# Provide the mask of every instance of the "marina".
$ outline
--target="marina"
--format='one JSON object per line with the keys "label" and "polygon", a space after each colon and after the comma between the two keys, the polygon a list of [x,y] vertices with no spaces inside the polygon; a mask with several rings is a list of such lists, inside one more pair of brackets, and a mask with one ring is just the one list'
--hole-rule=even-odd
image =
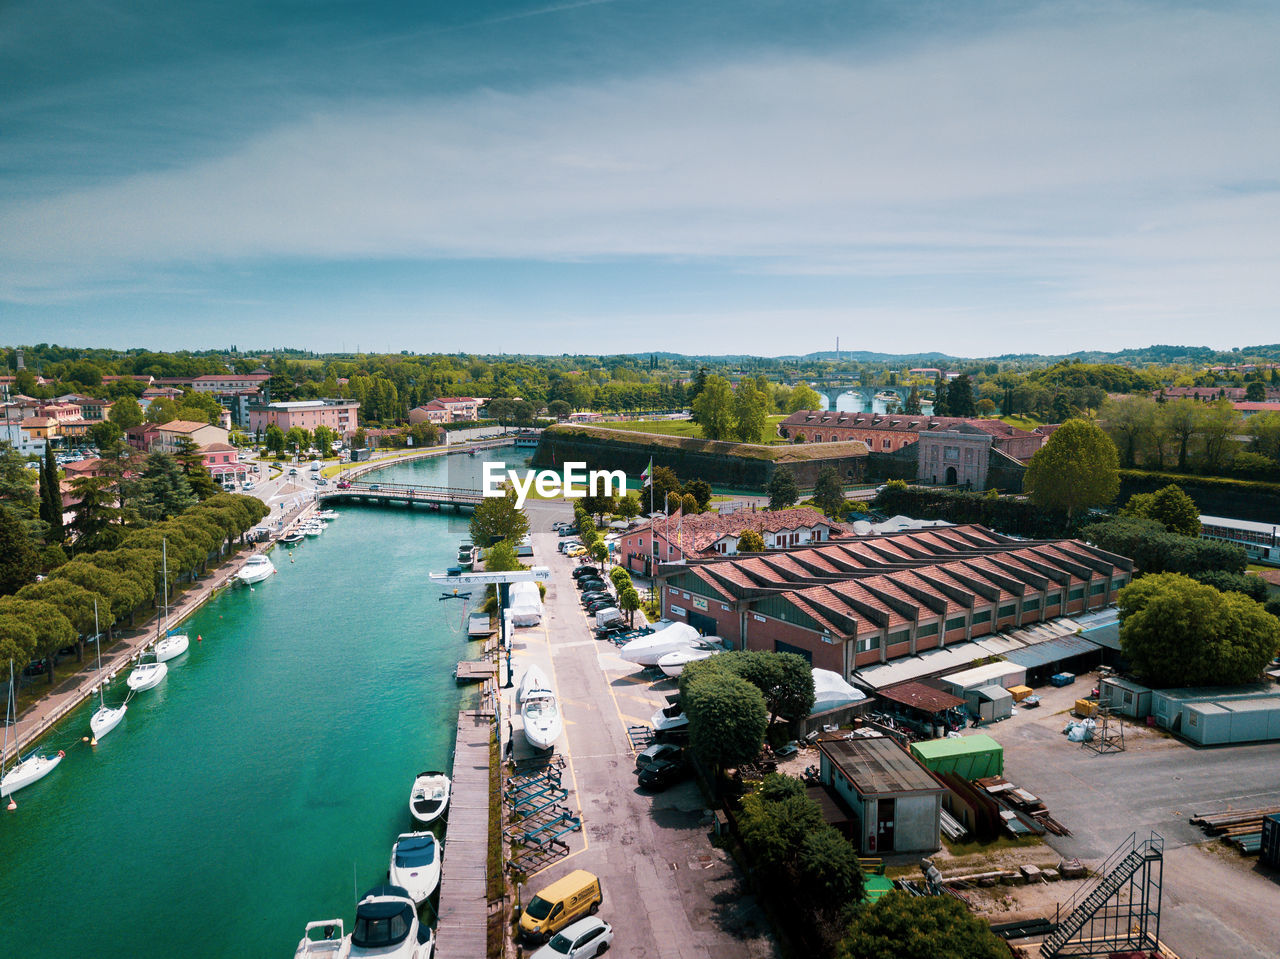
{"label": "marina", "polygon": [[[455,720],[468,693],[454,683],[451,667],[469,655],[467,603],[437,603],[434,590],[421,588],[421,572],[451,565],[467,516],[353,507],[322,536],[298,543],[276,574],[247,588],[222,590],[180,625],[193,639],[179,669],[131,702],[127,715],[97,747],[84,742],[98,695],[75,708],[38,743],[42,752],[67,754],[53,773],[21,790],[18,810],[3,817],[0,827],[0,922],[12,937],[48,957],[79,955],[88,941],[102,954],[138,957],[286,955],[311,919],[340,916],[350,930],[358,898],[386,878],[389,848],[412,824],[404,794],[421,768],[451,769]],[[98,887],[102,863],[114,864],[110,897],[90,896],[58,923],[47,923],[37,905]],[[465,834],[468,804],[488,809],[462,782],[455,785],[450,818],[450,871],[466,867],[466,844],[453,849],[454,821]],[[416,484],[444,478],[443,460],[390,467],[387,478]],[[123,673],[104,690],[107,703],[125,699]],[[117,648],[103,649],[104,670],[121,671]],[[484,853],[475,862],[483,879]]]}

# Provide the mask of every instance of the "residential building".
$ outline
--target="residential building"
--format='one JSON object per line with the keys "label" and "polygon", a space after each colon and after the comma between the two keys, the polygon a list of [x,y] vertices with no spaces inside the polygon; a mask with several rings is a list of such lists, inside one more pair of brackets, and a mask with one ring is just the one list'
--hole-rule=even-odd
{"label": "residential building", "polygon": [[776,511],[740,511],[724,514],[713,512],[687,515],[679,512],[670,517],[657,518],[627,531],[621,539],[620,548],[621,562],[633,571],[648,575],[654,562],[678,562],[688,557],[711,555],[737,555],[739,538],[749,529],[759,533],[769,550],[792,548],[825,542],[845,532],[842,527],[830,521],[820,511],[810,508],[796,508]]}
{"label": "residential building", "polygon": [[55,402],[60,403],[74,404],[80,408],[83,419],[90,422],[99,422],[106,419],[113,405],[113,401],[95,398],[79,394],[67,394],[56,398]]}
{"label": "residential building", "polygon": [[10,409],[6,406],[5,415],[0,421],[0,441],[7,442],[19,453],[23,455],[44,455],[45,448],[47,443],[47,436],[39,433],[33,436],[26,422],[15,416],[10,418]]}
{"label": "residential building", "polygon": [[274,374],[264,369],[260,369],[251,373],[243,374],[228,373],[224,374],[209,374],[196,377],[191,381],[192,389],[197,392],[218,393],[246,390],[260,392]]}
{"label": "residential building", "polygon": [[52,402],[43,404],[39,411],[39,415],[56,419],[60,423],[83,420],[83,408],[76,404],[67,402]]}
{"label": "residential building", "polygon": [[216,482],[242,481],[248,476],[248,466],[239,462],[239,448],[224,442],[214,442],[199,448],[199,452],[206,467]]}
{"label": "residential building", "polygon": [[1259,402],[1233,402],[1232,406],[1246,418],[1261,413],[1280,413],[1280,402],[1275,401]]}
{"label": "residential building", "polygon": [[28,433],[31,440],[38,440],[46,442],[58,439],[61,435],[58,429],[59,422],[56,418],[44,416],[30,416],[21,422],[22,429]]}
{"label": "residential building", "polygon": [[[915,658],[931,650],[959,647],[961,664],[991,653],[976,646],[981,638],[1107,607],[1132,577],[1133,562],[1076,540],[1015,540],[973,524],[859,538],[843,538],[775,554],[689,558],[686,562],[660,564],[654,573],[664,616],[689,623],[704,634],[716,635],[734,647],[793,652],[854,682],[858,670]],[[890,684],[886,681],[867,684],[871,689]],[[947,662],[939,670],[953,671],[955,664]]]}
{"label": "residential building", "polygon": [[193,421],[174,420],[168,423],[157,425],[155,437],[149,449],[176,454],[183,444],[183,440],[188,440],[198,448],[214,444],[228,444],[229,431],[219,426]]}
{"label": "residential building", "polygon": [[157,424],[151,423],[145,423],[138,426],[127,428],[125,432],[126,443],[132,448],[144,453],[149,451],[156,442],[159,434],[159,428]]}
{"label": "residential building", "polygon": [[435,423],[462,422],[471,422],[479,420],[480,400],[472,397],[440,397],[410,411],[410,424],[426,421]]}
{"label": "residential building", "polygon": [[275,425],[284,433],[295,426],[311,432],[321,425],[335,431],[346,440],[358,429],[358,412],[360,405],[358,401],[343,399],[319,399],[304,401],[275,402],[267,404],[251,404],[248,409],[248,430],[261,435],[270,425]]}

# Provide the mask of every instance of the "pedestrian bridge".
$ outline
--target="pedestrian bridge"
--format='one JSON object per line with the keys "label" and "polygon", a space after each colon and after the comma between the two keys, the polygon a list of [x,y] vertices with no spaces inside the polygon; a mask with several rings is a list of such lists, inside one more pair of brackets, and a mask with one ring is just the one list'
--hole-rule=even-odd
{"label": "pedestrian bridge", "polygon": [[473,509],[484,498],[480,490],[458,489],[449,487],[405,484],[351,482],[348,487],[318,490],[316,497],[317,503],[324,504],[341,502],[372,503],[385,505],[422,506],[435,511],[447,506],[456,510]]}

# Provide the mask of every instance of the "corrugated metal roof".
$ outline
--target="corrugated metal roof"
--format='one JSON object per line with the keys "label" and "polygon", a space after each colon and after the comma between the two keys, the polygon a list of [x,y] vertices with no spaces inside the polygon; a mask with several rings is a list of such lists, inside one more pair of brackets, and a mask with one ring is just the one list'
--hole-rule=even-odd
{"label": "corrugated metal roof", "polygon": [[1065,635],[1019,650],[1009,652],[1005,657],[1010,661],[1028,669],[1042,666],[1079,655],[1097,651],[1102,644],[1093,642],[1081,635]]}
{"label": "corrugated metal roof", "polygon": [[863,796],[921,791],[942,792],[946,790],[929,772],[904,750],[888,738],[873,739],[829,740],[819,742],[819,746],[854,785],[855,789]]}
{"label": "corrugated metal roof", "polygon": [[881,690],[877,694],[889,700],[929,712],[937,712],[964,705],[964,700],[945,692],[917,682],[908,682]]}

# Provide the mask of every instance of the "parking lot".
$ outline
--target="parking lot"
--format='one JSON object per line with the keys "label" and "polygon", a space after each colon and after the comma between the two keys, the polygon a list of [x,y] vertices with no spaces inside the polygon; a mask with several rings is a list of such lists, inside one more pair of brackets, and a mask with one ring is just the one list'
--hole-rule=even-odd
{"label": "parking lot", "polygon": [[1039,710],[1020,710],[1016,717],[983,729],[1005,747],[1005,777],[1042,798],[1054,816],[1074,833],[1071,837],[1047,837],[1057,852],[1096,865],[1135,831],[1141,841],[1153,830],[1165,839],[1164,891],[1161,937],[1185,959],[1229,957],[1243,959],[1273,959],[1280,951],[1280,910],[1275,909],[1280,886],[1276,876],[1259,869],[1256,858],[1246,860],[1187,822],[1193,814],[1280,804],[1280,743],[1199,749],[1157,730],[1131,724],[1126,727],[1126,752],[1100,755],[1062,736],[1071,703],[1088,695],[1098,678],[1093,673],[1062,689],[1039,690],[1045,702]]}
{"label": "parking lot", "polygon": [[[550,678],[561,704],[565,730],[555,750],[567,760],[564,781],[572,787],[567,802],[582,815],[583,831],[569,835],[570,854],[531,878],[522,898],[577,867],[599,875],[605,899],[599,915],[615,927],[613,954],[630,957],[679,957],[683,959],[745,959],[778,955],[770,932],[733,861],[709,843],[710,820],[700,793],[691,781],[652,795],[639,790],[633,773],[634,755],[627,726],[646,722],[675,684],[648,682],[617,656],[614,644],[593,638],[570,576],[574,562],[556,551],[557,536],[549,530],[552,522],[571,517],[564,503],[532,502],[526,506],[533,530],[536,563],[548,565],[554,573],[547,589],[542,626],[518,629],[513,654],[513,677],[517,684],[526,665],[536,662]],[[516,719],[514,733],[517,758],[529,754]]]}

